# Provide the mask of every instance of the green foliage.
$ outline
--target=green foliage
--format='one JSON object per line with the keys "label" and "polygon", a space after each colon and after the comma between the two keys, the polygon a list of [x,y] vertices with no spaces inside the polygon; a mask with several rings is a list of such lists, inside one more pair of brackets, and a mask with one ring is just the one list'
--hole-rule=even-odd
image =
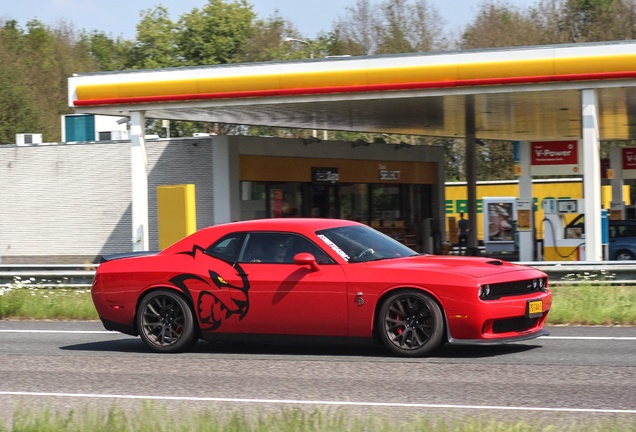
{"label": "green foliage", "polygon": [[176,37],[177,50],[185,65],[205,65],[234,63],[242,45],[248,38],[255,15],[246,0],[237,0],[230,3],[222,0],[210,0],[200,11],[197,7],[189,13],[184,15],[179,19]]}
{"label": "green foliage", "polygon": [[67,103],[67,80],[73,73],[97,70],[97,65],[90,53],[88,44],[80,44],[70,27],[62,25],[52,30],[36,19],[27,23],[26,30],[19,27],[16,21],[5,22],[0,31],[0,143],[15,143],[15,133],[42,133],[45,141],[60,140],[60,115],[70,112]]}
{"label": "green foliage", "polygon": [[176,44],[177,32],[176,24],[170,19],[167,8],[159,6],[154,9],[149,9],[142,13],[142,17],[140,22],[137,26],[137,41],[130,54],[130,67],[137,69],[150,69],[154,68],[178,66],[181,64]]}
{"label": "green foliage", "polygon": [[128,66],[130,59],[132,47],[132,42],[121,39],[113,39],[102,32],[98,31],[82,32],[79,37],[76,47],[81,52],[90,53],[96,64],[99,71],[114,71],[124,69]]}
{"label": "green foliage", "polygon": [[424,0],[387,0],[376,2],[369,0],[357,0],[355,4],[346,8],[345,16],[334,23],[332,30],[327,38],[329,49],[331,55],[367,55],[418,52],[424,52],[445,48],[447,44],[442,28],[444,22],[438,12],[431,3]]}
{"label": "green foliage", "polygon": [[465,28],[458,46],[463,49],[566,43],[590,42],[633,39],[636,35],[636,3],[632,1],[610,0],[538,0],[536,6],[523,9],[515,7],[508,2],[485,1],[481,3],[476,18]]}
{"label": "green foliage", "polygon": [[483,2],[474,21],[468,25],[463,33],[459,44],[461,49],[490,48],[513,46],[535,45],[549,43],[536,15],[529,14],[505,3],[501,4]]}

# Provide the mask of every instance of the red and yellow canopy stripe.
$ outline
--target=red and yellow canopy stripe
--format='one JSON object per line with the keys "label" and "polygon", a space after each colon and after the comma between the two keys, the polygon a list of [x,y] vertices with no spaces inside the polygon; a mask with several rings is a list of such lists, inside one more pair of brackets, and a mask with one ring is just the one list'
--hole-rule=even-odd
{"label": "red and yellow canopy stripe", "polygon": [[563,57],[547,56],[526,59],[483,61],[462,61],[461,54],[439,56],[435,62],[427,61],[432,57],[424,56],[417,58],[421,64],[392,65],[384,58],[381,66],[368,66],[374,64],[354,59],[348,67],[346,62],[337,62],[338,69],[330,69],[326,63],[303,62],[303,70],[285,71],[284,65],[275,72],[254,67],[253,73],[242,69],[240,74],[235,73],[234,65],[213,68],[215,75],[203,74],[178,78],[178,70],[171,70],[168,78],[160,71],[146,71],[147,79],[141,80],[128,73],[119,74],[116,79],[84,83],[78,81],[75,91],[74,106],[86,106],[205,100],[228,98],[240,98],[389,91],[539,83],[636,78],[636,53]]}

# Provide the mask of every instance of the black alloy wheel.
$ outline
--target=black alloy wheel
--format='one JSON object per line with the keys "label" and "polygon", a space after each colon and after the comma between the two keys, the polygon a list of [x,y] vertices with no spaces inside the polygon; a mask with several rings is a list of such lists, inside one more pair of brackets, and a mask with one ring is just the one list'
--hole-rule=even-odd
{"label": "black alloy wheel", "polygon": [[406,357],[418,357],[425,356],[441,346],[444,333],[444,323],[441,309],[434,299],[424,293],[414,290],[405,290],[392,295],[382,304],[379,314],[378,329],[382,341],[389,350],[398,355]]}
{"label": "black alloy wheel", "polygon": [[181,352],[191,347],[196,341],[196,330],[192,311],[184,297],[176,291],[165,289],[149,292],[142,300],[137,311],[136,321],[138,330],[142,340],[153,351],[165,353]]}

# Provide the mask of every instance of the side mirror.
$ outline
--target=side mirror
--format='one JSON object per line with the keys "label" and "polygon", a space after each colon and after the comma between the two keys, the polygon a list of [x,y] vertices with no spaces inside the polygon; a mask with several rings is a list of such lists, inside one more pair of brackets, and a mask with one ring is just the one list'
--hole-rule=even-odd
{"label": "side mirror", "polygon": [[320,270],[320,268],[316,261],[315,257],[311,254],[306,252],[302,252],[294,255],[294,264],[301,266],[308,265],[314,271]]}

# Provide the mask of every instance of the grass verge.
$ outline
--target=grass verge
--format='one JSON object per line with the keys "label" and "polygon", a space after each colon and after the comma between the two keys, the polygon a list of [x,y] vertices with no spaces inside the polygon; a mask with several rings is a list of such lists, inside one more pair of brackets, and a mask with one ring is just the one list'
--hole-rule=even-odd
{"label": "grass verge", "polygon": [[109,407],[95,408],[83,408],[79,410],[56,411],[46,407],[35,410],[17,407],[10,427],[0,425],[0,431],[23,432],[104,432],[112,431],[125,432],[131,431],[166,432],[268,432],[272,431],[283,432],[301,431],[306,432],[355,432],[359,431],[390,432],[397,430],[404,432],[430,431],[449,432],[533,432],[548,431],[571,432],[616,432],[636,429],[635,417],[619,417],[592,422],[583,420],[565,421],[560,425],[530,424],[524,421],[509,422],[482,417],[472,418],[448,416],[438,417],[430,415],[420,416],[400,416],[398,420],[376,415],[353,415],[347,411],[285,409],[280,412],[249,415],[235,410],[222,414],[213,409],[196,410],[171,410],[151,402],[143,404],[141,408],[128,411],[114,404]]}

